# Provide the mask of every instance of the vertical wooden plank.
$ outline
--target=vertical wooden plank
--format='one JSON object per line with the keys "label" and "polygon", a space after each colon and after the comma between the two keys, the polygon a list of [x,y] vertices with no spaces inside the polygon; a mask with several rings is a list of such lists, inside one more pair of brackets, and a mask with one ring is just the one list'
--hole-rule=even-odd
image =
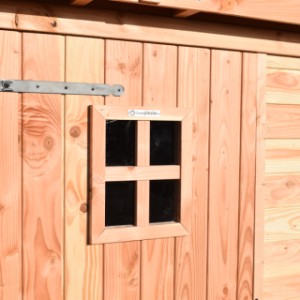
{"label": "vertical wooden plank", "polygon": [[[162,107],[176,107],[177,103],[177,47],[173,46],[152,44],[144,44],[144,67],[143,90],[143,105],[147,106]],[[174,299],[174,246],[175,248],[174,238],[167,238],[154,240],[142,241],[142,245],[141,296],[143,300],[162,299]]]}
{"label": "vertical wooden plank", "polygon": [[[63,97],[59,95],[24,94],[23,103],[23,209],[23,225],[24,299],[53,299],[57,300],[63,298],[62,285],[63,261],[63,150]],[[23,33],[23,49],[24,53],[23,66],[23,79],[60,81],[64,80],[64,40],[63,36]]]}
{"label": "vertical wooden plank", "polygon": [[[88,121],[88,106],[94,104],[103,104],[103,97],[89,96],[66,96],[66,122],[65,139],[66,143],[65,178],[65,249],[66,253],[65,274],[65,298],[68,300],[78,299],[89,300],[96,299],[103,300],[103,246],[99,245],[88,246],[87,243],[88,226],[86,210],[88,197],[87,190],[87,175]],[[73,37],[67,37],[66,42],[66,81],[104,83],[104,41],[100,39]]]}
{"label": "vertical wooden plank", "polygon": [[88,171],[89,181],[88,183],[89,193],[88,197],[89,203],[83,203],[80,205],[88,205],[89,209],[89,213],[87,223],[88,227],[89,243],[94,244],[98,237],[104,231],[105,227],[105,173],[106,157],[105,153],[106,143],[106,121],[96,108],[95,106],[90,106],[88,114],[89,118],[89,131],[88,136],[89,144],[87,148],[89,148]]}
{"label": "vertical wooden plank", "polygon": [[173,299],[174,295],[174,278],[173,280],[174,272],[174,238],[165,238],[161,239],[142,241],[142,270],[141,299],[166,299]]}
{"label": "vertical wooden plank", "polygon": [[265,153],[264,137],[265,135],[266,111],[266,106],[264,98],[265,93],[266,69],[267,57],[263,54],[259,54],[258,57],[257,82],[257,126],[256,149],[256,183],[255,206],[255,232],[254,255],[254,298],[263,299],[263,274],[264,230],[264,191]]}
{"label": "vertical wooden plank", "polygon": [[239,231],[239,238],[238,253],[239,257],[238,266],[238,278],[237,299],[243,299],[248,300],[253,299],[253,276],[254,222],[255,188],[255,181],[256,137],[256,114],[257,92],[257,54],[243,53],[243,60],[242,99],[241,122],[241,152],[240,175],[240,198]]}
{"label": "vertical wooden plank", "polygon": [[193,141],[192,145],[193,157],[193,177],[192,206],[190,210],[191,224],[191,235],[186,237],[176,238],[176,263],[175,286],[175,299],[181,300],[188,299],[206,299],[207,271],[207,236],[208,204],[208,153],[209,131],[209,102],[210,80],[210,50],[204,49],[185,47],[179,47],[178,70],[178,107],[188,107],[193,109]]}
{"label": "vertical wooden plank", "polygon": [[[137,140],[139,141],[137,147],[137,166],[149,166],[150,162],[150,121],[139,121],[137,131]],[[150,193],[149,184],[149,180],[143,180],[137,182],[137,189],[136,193],[138,201],[138,204],[136,208],[136,222],[137,226],[149,226],[149,191]]]}
{"label": "vertical wooden plank", "polygon": [[124,94],[120,97],[108,96],[105,100],[105,105],[141,105],[142,87],[141,82],[142,62],[143,58],[140,52],[141,52],[142,43],[125,43],[108,41],[106,47],[105,66],[106,70],[105,77],[106,84],[121,84],[124,86],[125,90]]}
{"label": "vertical wooden plank", "polygon": [[[104,300],[140,299],[140,242],[128,242],[126,243],[106,244],[104,247]],[[108,40],[106,43],[106,51],[105,55],[106,63],[105,83],[118,82],[125,86],[125,97],[117,98],[108,97],[106,104],[115,105],[132,105],[141,104],[142,82],[142,44],[134,42],[116,41]]]}
{"label": "vertical wooden plank", "polygon": [[193,150],[191,146],[193,138],[193,115],[191,110],[185,117],[181,124],[181,131],[182,133],[181,138],[181,142],[180,171],[181,190],[180,191],[180,222],[185,229],[190,233],[192,225],[190,214],[193,205],[192,198],[192,184],[191,180],[192,174],[192,168],[193,164],[192,160]]}
{"label": "vertical wooden plank", "polygon": [[211,96],[211,127],[210,131],[211,135],[210,148],[210,183],[209,191],[210,195],[209,204],[209,224],[208,285],[208,299],[233,299],[236,297],[237,279],[237,265],[238,225],[239,191],[239,168],[240,146],[240,118],[241,96],[241,53],[236,52],[213,50],[212,53]]}
{"label": "vertical wooden plank", "polygon": [[[22,238],[21,227],[22,218],[21,213],[21,163],[20,159],[21,141],[21,129],[18,125],[20,115],[21,103],[21,96],[17,94],[0,93],[0,100],[0,189],[1,191],[0,204],[0,299],[5,300],[14,300],[21,299],[22,285],[22,263],[21,242]],[[1,78],[14,79],[21,79],[21,34],[16,32],[6,31],[0,31],[0,74]]]}
{"label": "vertical wooden plank", "polygon": [[177,50],[175,46],[149,44],[145,44],[144,49],[144,69],[143,92],[143,105],[148,106],[155,106],[176,107],[177,103],[176,99],[177,95],[177,67],[176,56]]}
{"label": "vertical wooden plank", "polygon": [[140,279],[139,275],[140,263],[140,251],[139,242],[124,242],[117,244],[106,244],[104,247],[105,251],[104,274],[104,299],[139,299],[139,295]]}

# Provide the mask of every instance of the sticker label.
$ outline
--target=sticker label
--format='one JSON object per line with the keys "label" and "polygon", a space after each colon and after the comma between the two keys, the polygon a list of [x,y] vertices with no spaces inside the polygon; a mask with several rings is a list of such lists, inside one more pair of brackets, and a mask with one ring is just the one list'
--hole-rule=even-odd
{"label": "sticker label", "polygon": [[128,116],[135,117],[156,117],[160,116],[160,110],[137,110],[132,109],[128,110]]}

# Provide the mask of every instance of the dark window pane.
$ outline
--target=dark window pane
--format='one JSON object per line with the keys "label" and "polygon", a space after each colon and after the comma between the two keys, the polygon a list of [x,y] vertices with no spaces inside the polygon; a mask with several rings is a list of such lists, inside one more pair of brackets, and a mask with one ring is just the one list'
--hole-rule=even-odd
{"label": "dark window pane", "polygon": [[110,120],[106,121],[106,166],[124,166],[135,165],[136,134],[136,121]]}
{"label": "dark window pane", "polygon": [[126,181],[124,182],[106,182],[105,193],[105,226],[128,225],[134,225],[135,205],[135,185],[136,185],[134,181]]}
{"label": "dark window pane", "polygon": [[180,196],[179,192],[179,180],[154,180],[150,182],[150,223],[156,222],[177,221],[179,201]]}
{"label": "dark window pane", "polygon": [[164,121],[151,121],[150,126],[150,165],[170,165],[179,164],[179,148],[180,126],[180,122]]}

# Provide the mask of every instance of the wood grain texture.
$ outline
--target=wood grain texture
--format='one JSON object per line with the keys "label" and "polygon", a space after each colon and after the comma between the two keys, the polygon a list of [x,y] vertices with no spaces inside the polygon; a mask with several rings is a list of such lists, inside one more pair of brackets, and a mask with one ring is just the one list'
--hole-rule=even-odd
{"label": "wood grain texture", "polygon": [[[23,133],[23,261],[24,299],[45,299],[54,300],[63,299],[63,290],[62,283],[64,258],[63,239],[63,153],[62,149],[63,141],[63,97],[58,95],[23,94],[23,120],[22,125]],[[60,36],[23,33],[23,78],[29,80],[46,80],[59,81],[64,80],[64,38]]]}
{"label": "wood grain texture", "polygon": [[300,291],[299,279],[299,275],[296,276],[295,277],[293,273],[291,276],[282,276],[279,278],[275,278],[265,279],[264,282],[264,288],[263,299],[278,300],[286,299],[291,300],[297,300],[299,299]]}
{"label": "wood grain texture", "polygon": [[[22,206],[21,191],[21,129],[19,125],[21,116],[21,96],[18,94],[12,94],[0,93],[0,100],[0,188],[1,192],[0,205],[0,300],[17,300],[22,299],[22,236],[21,225],[22,220],[21,211]],[[21,34],[16,32],[0,31],[0,63],[1,61],[0,74],[1,78],[8,78],[21,79]]]}
{"label": "wood grain texture", "polygon": [[[88,198],[87,187],[88,125],[88,106],[94,104],[103,104],[104,100],[103,97],[89,96],[66,96],[66,113],[65,120],[66,124],[65,133],[65,212],[65,249],[66,253],[65,272],[65,300],[79,299],[88,300],[103,300],[103,247],[98,245],[91,246],[87,245],[87,238],[88,230],[87,225],[88,221],[86,212],[81,210],[87,203]],[[67,37],[66,42],[66,81],[93,82],[99,83],[104,82],[104,41],[100,39],[73,37]]]}
{"label": "wood grain texture", "polygon": [[191,220],[191,232],[189,236],[176,239],[176,263],[175,267],[176,271],[175,282],[175,299],[181,300],[192,299],[206,299],[207,271],[207,231],[208,209],[208,151],[209,129],[209,101],[210,79],[210,51],[207,49],[201,49],[184,47],[180,47],[178,55],[178,107],[190,107],[193,111],[193,136],[192,145],[193,169],[192,206],[189,213]]}
{"label": "wood grain texture", "polygon": [[[135,242],[119,243],[104,246],[104,300],[117,300],[130,299],[134,300],[140,298],[140,242],[136,241]],[[135,42],[131,42],[107,40],[105,56],[106,61],[105,72],[106,84],[109,77],[113,80],[118,79],[121,83],[125,83],[125,88],[128,87],[125,98],[115,99],[108,98],[105,104],[114,105],[120,105],[122,102],[122,106],[131,105],[141,105],[142,73],[142,45]],[[133,78],[132,86],[128,79]]]}
{"label": "wood grain texture", "polygon": [[[277,0],[276,2],[268,0],[247,0],[243,1],[233,0],[226,1],[222,0],[208,0],[204,1],[186,0],[161,0],[153,2],[153,5],[158,6],[180,9],[192,9],[201,12],[205,11],[205,12],[222,14],[227,15],[232,15],[240,17],[251,18],[271,21],[291,23],[294,24],[300,24],[298,17],[300,13],[299,2],[298,0],[290,0],[288,6],[284,0]],[[128,2],[132,2],[132,0],[126,0]],[[153,1],[146,1],[150,3]],[[123,3],[125,0],[121,0]],[[116,1],[121,1],[119,0],[113,0]]]}
{"label": "wood grain texture", "polygon": [[[286,69],[281,68],[277,69],[269,68],[267,71],[267,87],[265,99],[266,103],[270,104],[293,105],[293,104],[300,105],[300,100],[299,96],[300,92],[300,72],[297,68],[297,63],[300,59],[293,58],[291,62],[286,63],[283,59],[279,60]],[[272,115],[272,111],[267,110],[268,116],[272,116],[272,118],[276,118],[276,115]],[[294,69],[291,69],[292,62],[294,62]],[[276,107],[274,106],[270,106],[271,109]],[[288,109],[288,106],[285,107]]]}
{"label": "wood grain texture", "polygon": [[283,92],[285,91],[290,93],[297,92],[299,93],[300,89],[300,71],[298,70],[286,70],[268,69],[267,72],[267,77],[266,84],[269,91],[276,91]]}
{"label": "wood grain texture", "polygon": [[257,117],[256,150],[256,163],[255,161],[256,169],[255,204],[255,227],[254,250],[254,264],[253,291],[255,299],[263,299],[263,283],[264,251],[264,200],[264,188],[265,166],[265,146],[264,142],[266,118],[265,90],[266,84],[266,64],[267,56],[264,54],[258,54],[257,61],[258,59],[257,70]]}
{"label": "wood grain texture", "polygon": [[279,299],[298,299],[300,295],[299,285],[300,269],[299,265],[300,225],[299,213],[300,213],[298,184],[299,178],[299,126],[299,105],[300,85],[299,58],[270,57],[268,61],[266,94],[265,101],[268,103],[266,107],[266,116],[265,149],[266,159],[264,189],[264,233],[264,240],[263,249],[264,259],[263,298],[268,300]]}
{"label": "wood grain texture", "polygon": [[[282,241],[269,243],[265,243],[264,248],[265,255],[264,259],[265,267],[264,272],[264,276],[265,280],[277,278],[279,282],[281,277],[294,277],[299,279],[300,273],[300,240],[288,240],[286,241]],[[278,289],[278,285],[274,285],[274,294],[276,293],[275,290]]]}
{"label": "wood grain texture", "polygon": [[180,184],[181,182],[180,191],[180,204],[179,208],[180,212],[180,222],[184,227],[187,231],[191,232],[192,223],[191,222],[190,211],[191,213],[193,203],[192,202],[192,183],[191,179],[193,174],[192,171],[193,164],[192,161],[193,150],[191,146],[193,139],[193,114],[191,110],[182,122],[181,125],[181,138],[180,171]]}
{"label": "wood grain texture", "polygon": [[138,228],[134,226],[127,225],[114,227],[116,226],[106,227],[105,230],[99,236],[94,238],[93,242],[96,244],[104,244],[125,242],[136,241],[153,240],[157,239],[189,235],[189,232],[180,223],[174,222],[164,222],[160,223],[156,223],[149,226],[141,226]]}
{"label": "wood grain texture", "polygon": [[113,96],[106,97],[106,105],[137,105],[141,105],[142,89],[141,81],[142,67],[142,43],[136,42],[118,42],[108,41],[106,45],[106,53],[114,53],[114,55],[106,55],[106,71],[105,80],[107,84],[122,84],[126,90],[120,99]]}
{"label": "wood grain texture", "polygon": [[237,299],[241,299],[248,300],[253,299],[253,278],[254,244],[255,192],[255,184],[256,170],[255,166],[256,154],[256,133],[257,103],[257,65],[258,63],[256,54],[244,53],[243,58],[242,91],[241,130],[241,152],[240,175],[240,186],[239,241],[238,252],[239,250]]}
{"label": "wood grain texture", "polygon": [[174,238],[165,238],[156,240],[142,241],[141,245],[142,257],[141,265],[142,267],[142,276],[141,291],[142,299],[165,299],[165,300],[174,298]]}
{"label": "wood grain texture", "polygon": [[[150,44],[144,44],[143,88],[143,106],[177,107],[177,47],[168,45]],[[158,299],[156,300],[167,299],[172,299],[174,296],[174,238],[166,238],[166,239],[143,241],[141,246],[142,254],[141,277],[141,295],[142,299],[147,300]],[[167,250],[168,255],[164,255]]]}
{"label": "wood grain texture", "polygon": [[300,103],[299,92],[297,91],[289,91],[281,89],[282,90],[275,91],[271,90],[267,90],[265,96],[265,102],[269,104],[287,104],[285,105],[291,104],[291,105],[295,104],[299,105]]}
{"label": "wood grain texture", "polygon": [[[289,105],[267,104],[267,120],[265,138],[276,139],[300,139],[300,105]],[[300,92],[299,97],[300,99]]]}
{"label": "wood grain texture", "polygon": [[144,74],[143,105],[148,106],[176,107],[176,88],[177,64],[175,60],[177,55],[177,47],[165,45],[145,44],[144,47]]}
{"label": "wood grain texture", "polygon": [[241,53],[236,52],[212,50],[211,98],[210,159],[209,193],[210,197],[209,206],[209,223],[208,276],[208,299],[231,299],[236,297],[238,252],[237,246],[238,240],[238,234],[239,180],[239,172],[240,166],[239,162],[240,152],[240,118],[241,96]]}
{"label": "wood grain texture", "polygon": [[150,166],[146,167],[140,166],[134,167],[106,167],[105,174],[105,181],[109,182],[112,181],[118,181],[147,180],[154,179],[152,180],[175,179],[180,179],[180,166],[176,165],[169,166]]}
{"label": "wood grain texture", "polygon": [[300,70],[300,59],[297,57],[276,56],[273,55],[268,55],[267,58],[267,68],[270,69],[275,69],[294,70]]}
{"label": "wood grain texture", "polygon": [[265,164],[265,172],[269,174],[270,173],[300,173],[300,139],[266,139],[265,142],[266,159]]}
{"label": "wood grain texture", "polygon": [[89,243],[96,244],[95,240],[101,235],[105,228],[105,172],[106,156],[105,152],[106,142],[106,121],[93,105],[89,107],[88,118],[89,118],[88,149],[88,185],[89,191],[88,196],[89,204],[88,227]]}
{"label": "wood grain texture", "polygon": [[[136,207],[136,213],[135,211],[136,216],[135,221],[137,226],[148,226],[150,221],[149,217],[150,199],[149,201],[150,189],[150,180],[144,180],[142,181],[138,181],[136,187],[136,200],[138,204]],[[136,158],[138,166],[150,166],[150,122],[146,121],[138,121],[136,136],[138,141],[137,148],[137,156]]]}
{"label": "wood grain texture", "polygon": [[[193,46],[207,47],[270,53],[280,55],[287,55],[298,56],[300,51],[300,38],[297,33],[281,31],[269,30],[238,26],[188,20],[182,20],[174,18],[165,18],[140,14],[136,15],[127,13],[120,13],[102,10],[82,9],[72,7],[51,5],[47,6],[42,3],[31,2],[22,3],[12,1],[0,3],[0,28],[17,30],[22,30],[38,32],[44,32],[118,39]],[[32,10],[36,13],[31,14]]]}
{"label": "wood grain texture", "polygon": [[140,242],[130,242],[118,244],[105,244],[105,251],[104,272],[105,276],[104,281],[104,299],[139,299],[140,273],[140,252],[139,248]]}
{"label": "wood grain texture", "polygon": [[300,174],[269,174],[265,179],[265,197],[264,195],[265,203],[265,208],[286,207],[293,206],[299,204],[300,192]]}
{"label": "wood grain texture", "polygon": [[265,257],[264,280],[264,299],[291,299],[295,300],[299,299],[300,291],[299,279],[300,275],[300,260],[299,256],[300,250],[300,244],[299,240],[288,240],[286,241],[281,241],[277,242],[265,243],[264,247]]}
{"label": "wood grain texture", "polygon": [[270,242],[287,241],[291,240],[295,240],[300,241],[300,205],[295,205],[297,206],[287,207],[271,208],[265,209],[265,243]]}

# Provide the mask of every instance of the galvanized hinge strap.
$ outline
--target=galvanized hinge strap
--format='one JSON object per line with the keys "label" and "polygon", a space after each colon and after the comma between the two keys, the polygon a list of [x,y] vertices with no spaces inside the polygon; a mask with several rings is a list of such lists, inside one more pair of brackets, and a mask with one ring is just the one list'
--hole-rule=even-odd
{"label": "galvanized hinge strap", "polygon": [[112,85],[87,83],[67,82],[36,81],[26,80],[4,80],[0,79],[0,92],[32,93],[47,94],[77,95],[110,96],[108,95],[118,96],[122,95],[124,91],[124,87],[119,84]]}

